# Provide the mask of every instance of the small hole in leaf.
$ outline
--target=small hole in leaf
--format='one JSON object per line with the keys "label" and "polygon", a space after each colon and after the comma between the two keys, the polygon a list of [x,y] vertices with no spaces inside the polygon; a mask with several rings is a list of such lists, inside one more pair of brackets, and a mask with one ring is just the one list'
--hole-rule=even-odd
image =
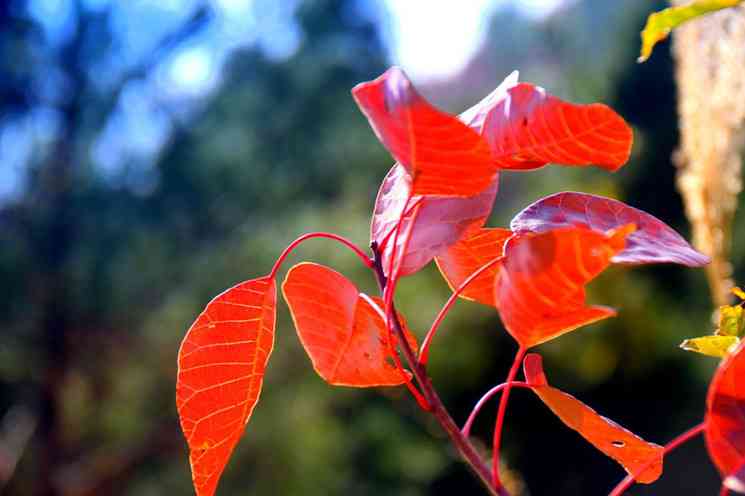
{"label": "small hole in leaf", "polygon": [[385,361],[388,367],[394,368],[396,367],[395,362],[392,357],[388,356],[386,358],[385,356]]}
{"label": "small hole in leaf", "polygon": [[371,354],[367,352],[364,352],[363,355],[366,359],[371,359]]}
{"label": "small hole in leaf", "polygon": [[614,447],[621,448],[625,447],[625,442],[621,441],[612,441],[611,443]]}

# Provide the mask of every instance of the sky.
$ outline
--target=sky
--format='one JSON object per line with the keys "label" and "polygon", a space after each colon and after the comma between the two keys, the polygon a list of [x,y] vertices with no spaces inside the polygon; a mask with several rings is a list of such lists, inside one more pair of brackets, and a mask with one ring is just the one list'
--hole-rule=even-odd
{"label": "sky", "polygon": [[465,66],[480,45],[484,38],[490,13],[499,8],[512,7],[531,18],[540,20],[569,2],[569,0],[469,0],[460,2],[444,0],[385,0],[386,6],[392,15],[387,35],[392,61],[402,66],[412,77],[421,81],[431,78],[446,78],[456,73]]}
{"label": "sky", "polygon": [[[268,57],[280,60],[292,55],[302,41],[302,35],[292,16],[299,0],[211,0],[211,6],[217,11],[216,19],[206,30],[171,56],[156,72],[153,78],[141,81],[127,88],[112,119],[102,132],[91,152],[102,173],[117,181],[124,164],[137,157],[148,159],[159,150],[170,134],[170,123],[158,107],[159,102],[204,101],[203,97],[218,85],[222,65],[234,49],[252,45],[259,46]],[[390,63],[402,66],[417,83],[430,79],[444,79],[463,68],[482,43],[490,14],[500,8],[514,8],[528,17],[540,20],[573,0],[374,0],[380,8],[382,35],[389,51]],[[126,48],[122,55],[135,61],[141,58],[165,32],[182,22],[194,7],[196,0],[83,0],[90,9],[113,4],[112,28]],[[52,133],[55,118],[54,109],[42,109],[22,122],[3,123],[0,127],[0,201],[20,192],[22,172],[32,149],[32,140]],[[60,40],[71,33],[70,12],[72,0],[30,0],[30,12],[44,26],[45,36]],[[89,69],[110,78],[116,78],[116,69],[130,61],[117,59],[114,66]]]}

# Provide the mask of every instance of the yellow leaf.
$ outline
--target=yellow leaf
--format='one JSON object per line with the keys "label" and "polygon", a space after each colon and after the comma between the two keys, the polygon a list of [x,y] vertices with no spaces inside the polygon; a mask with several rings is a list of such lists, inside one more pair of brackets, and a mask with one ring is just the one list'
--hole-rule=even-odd
{"label": "yellow leaf", "polygon": [[719,327],[716,332],[717,335],[724,336],[740,336],[745,326],[745,321],[743,318],[743,308],[740,306],[730,306],[726,305],[719,308]]}
{"label": "yellow leaf", "polygon": [[668,8],[650,15],[641,34],[642,42],[641,54],[637,62],[644,62],[649,58],[656,43],[666,38],[672,29],[683,23],[705,14],[726,8],[733,7],[745,0],[697,0],[685,5]]}
{"label": "yellow leaf", "polygon": [[704,336],[683,341],[680,345],[682,349],[699,353],[706,355],[720,358],[725,356],[730,348],[739,342],[738,338],[734,336]]}
{"label": "yellow leaf", "polygon": [[744,291],[740,288],[736,286],[732,288],[732,293],[736,295],[739,299],[745,301],[745,291]]}

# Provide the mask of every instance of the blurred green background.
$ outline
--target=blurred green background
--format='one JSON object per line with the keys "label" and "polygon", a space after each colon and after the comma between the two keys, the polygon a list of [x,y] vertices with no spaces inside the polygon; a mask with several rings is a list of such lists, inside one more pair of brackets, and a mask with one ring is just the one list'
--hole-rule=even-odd
{"label": "blurred green background", "polygon": [[[212,296],[236,282],[265,274],[285,245],[304,232],[329,229],[366,246],[371,208],[380,181],[392,163],[348,93],[355,83],[373,78],[395,61],[407,69],[422,93],[443,108],[457,113],[480,99],[513,70],[559,96],[580,102],[603,101],[613,106],[634,126],[636,139],[632,161],[618,173],[551,167],[536,172],[504,174],[490,225],[505,226],[514,213],[541,196],[566,189],[613,196],[652,213],[688,235],[670,158],[678,140],[673,71],[668,44],[661,45],[647,64],[635,64],[644,17],[665,3],[638,0],[526,1],[475,2],[435,18],[437,9],[418,2],[344,0],[137,0],[7,0],[0,3],[0,493],[11,495],[168,495],[192,493],[186,447],[177,422],[174,395],[177,349],[186,329]],[[220,485],[220,495],[371,495],[480,494],[478,483],[457,460],[436,424],[412,402],[403,389],[361,390],[328,387],[312,372],[281,302],[276,343],[259,405]],[[676,347],[683,338],[711,332],[711,304],[702,270],[660,266],[612,269],[591,286],[590,301],[619,307],[619,317],[578,331],[540,347],[550,381],[641,436],[661,444],[702,419],[706,388],[716,360],[684,353]],[[514,484],[530,495],[606,494],[625,473],[563,425],[531,394],[517,389],[510,402],[503,452]],[[462,301],[447,319],[433,351],[430,373],[458,423],[486,389],[503,380],[516,348],[491,309]],[[664,477],[652,487],[635,487],[629,495],[716,494],[719,481],[699,438],[668,458]],[[400,306],[420,338],[450,292],[433,266],[399,284]],[[371,292],[375,283],[348,251],[319,240],[305,243],[289,261],[310,260],[334,266]],[[489,443],[495,406],[489,406],[475,426],[476,442]],[[742,273],[744,248],[735,238],[735,275]]]}

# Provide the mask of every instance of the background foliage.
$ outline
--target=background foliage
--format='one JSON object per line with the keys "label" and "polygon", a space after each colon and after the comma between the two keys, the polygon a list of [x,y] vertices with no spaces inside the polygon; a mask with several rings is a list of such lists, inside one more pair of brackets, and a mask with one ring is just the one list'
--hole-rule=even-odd
{"label": "background foliage", "polygon": [[[196,94],[170,89],[164,67],[175,53],[206,37],[232,32],[214,3],[184,2],[179,9],[147,9],[147,2],[68,1],[60,19],[43,10],[49,2],[15,0],[0,3],[0,407],[0,490],[9,495],[190,494],[187,454],[176,419],[173,388],[178,344],[190,323],[212,295],[238,281],[266,273],[284,245],[305,231],[332,230],[365,245],[374,194],[391,162],[348,95],[352,85],[380,74],[390,62],[382,34],[389,20],[385,6],[374,2],[327,0],[284,2],[254,1],[250,10],[260,25],[283,22],[226,52],[209,91]],[[491,225],[504,225],[524,204],[559,190],[577,190],[617,197],[688,233],[670,159],[678,140],[672,63],[665,43],[645,65],[635,65],[639,32],[648,13],[664,3],[583,0],[539,22],[525,18],[515,9],[494,10],[485,42],[468,66],[450,80],[423,83],[421,92],[445,108],[459,112],[497,85],[513,69],[565,99],[608,102],[634,126],[637,141],[631,163],[618,173],[550,168],[528,175],[504,174]],[[260,405],[221,483],[221,494],[442,494],[478,492],[477,483],[452,456],[435,425],[429,425],[402,389],[384,392],[331,389],[315,376],[293,333],[285,306],[281,303],[276,345]],[[703,273],[674,267],[614,269],[592,285],[590,301],[618,306],[620,316],[540,347],[553,383],[648,439],[661,443],[702,419],[706,386],[715,364],[677,349],[680,340],[709,331],[711,306]],[[530,494],[599,494],[609,490],[623,473],[561,424],[530,394],[517,391],[510,406],[504,449],[513,479]],[[431,359],[431,373],[457,420],[462,421],[483,391],[503,378],[515,349],[494,313],[463,301],[447,320]],[[667,462],[666,475],[652,488],[635,487],[629,494],[701,494],[719,483],[700,440],[676,452]],[[400,284],[401,306],[415,332],[428,326],[449,291],[433,266]],[[297,255],[336,267],[369,291],[375,286],[350,254],[313,240]],[[734,243],[735,276],[742,272],[743,247]],[[480,422],[474,432],[490,440],[490,422]],[[294,35],[283,46],[282,29]]]}

